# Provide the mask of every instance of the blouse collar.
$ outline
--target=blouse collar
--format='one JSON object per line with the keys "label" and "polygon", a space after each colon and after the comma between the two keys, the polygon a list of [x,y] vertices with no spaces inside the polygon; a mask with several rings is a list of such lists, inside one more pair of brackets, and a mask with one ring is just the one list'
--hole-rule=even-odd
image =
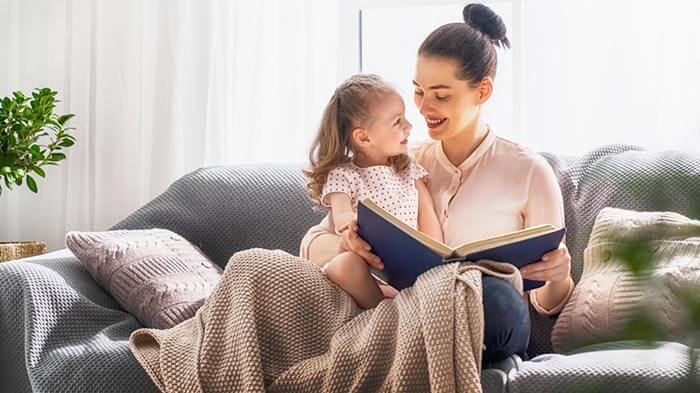
{"label": "blouse collar", "polygon": [[437,154],[439,162],[446,168],[452,170],[458,169],[463,172],[471,167],[480,159],[481,159],[494,143],[496,136],[489,125],[487,128],[487,132],[486,136],[476,149],[472,152],[470,156],[465,159],[459,166],[455,166],[448,158],[445,153],[441,141],[437,142]]}

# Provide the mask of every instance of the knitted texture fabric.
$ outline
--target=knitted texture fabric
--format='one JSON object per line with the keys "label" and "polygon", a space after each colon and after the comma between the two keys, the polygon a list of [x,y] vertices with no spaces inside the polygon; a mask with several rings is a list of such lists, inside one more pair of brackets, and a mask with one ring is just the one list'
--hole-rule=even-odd
{"label": "knitted texture fabric", "polygon": [[179,234],[196,246],[218,265],[223,268],[233,254],[237,251],[253,248],[279,249],[297,254],[302,237],[308,228],[318,223],[327,213],[314,210],[305,189],[305,182],[301,164],[254,164],[256,165],[216,166],[197,169],[183,176],[170,185],[168,189],[115,225],[109,230],[165,228]]}
{"label": "knitted texture fabric", "polygon": [[[688,313],[684,306],[682,295],[684,291],[699,292],[700,288],[700,221],[689,219],[679,214],[668,212],[639,212],[610,208],[605,208],[599,213],[594,226],[589,244],[584,253],[584,269],[581,279],[555,325],[552,335],[553,347],[558,351],[568,351],[591,343],[624,339],[624,330],[640,310],[650,312],[668,339],[683,340],[684,327],[687,323]],[[650,265],[634,276],[622,259],[627,249],[634,250],[634,255],[641,261],[649,261]]]}
{"label": "knitted texture fabric", "polygon": [[[563,196],[567,232],[565,241],[571,255],[572,277],[578,282],[583,268],[584,250],[587,246],[596,216],[604,207],[610,207],[641,211],[673,211],[692,218],[700,218],[700,152],[688,151],[672,151],[648,152],[631,145],[607,145],[593,150],[579,158],[560,156],[546,153],[542,154],[552,167],[557,177]],[[527,352],[530,357],[552,352],[551,332],[557,317],[542,316],[530,307],[532,332]]]}
{"label": "knitted texture fabric", "polygon": [[508,393],[637,393],[700,393],[700,353],[680,343],[666,342],[657,342],[650,344],[633,341],[619,341],[610,343],[591,345],[568,355],[552,354],[545,354],[521,364],[516,372],[512,372],[507,389]]}
{"label": "knitted texture fabric", "polygon": [[219,281],[222,270],[180,235],[166,229],[152,229],[148,230],[124,230],[93,232],[70,231],[66,236],[66,244],[87,268],[93,278],[115,298],[124,309],[139,319],[143,326],[157,328],[168,328],[192,317]]}
{"label": "knitted texture fabric", "polygon": [[[129,334],[141,326],[136,318],[123,310],[116,300],[99,286],[75,256],[65,249],[29,259],[0,263],[0,392],[149,392],[158,390],[129,349]],[[137,210],[111,229],[138,229],[165,228],[177,233],[199,247],[209,258],[222,267],[236,251],[254,247],[277,248],[296,254],[304,232],[322,219],[323,213],[313,211],[304,190],[300,164],[221,166],[198,169],[177,180],[164,192]],[[583,254],[596,214],[605,206],[648,211],[673,211],[695,218],[690,212],[700,206],[700,152],[644,152],[633,146],[612,145],[599,148],[579,158],[543,153],[557,175],[564,198],[567,228],[567,244],[572,256],[572,271],[575,278],[579,278],[583,265]],[[557,362],[524,362],[520,371],[507,378],[502,370],[484,369],[480,378],[485,392],[514,392],[567,391],[580,381],[591,380],[610,383],[611,388],[595,391],[617,391],[622,385],[638,393],[660,389],[643,389],[642,386],[661,387],[671,378],[680,378],[688,371],[681,362],[668,362],[688,350],[663,347],[653,351],[643,349],[630,353],[615,348],[581,356],[557,357]],[[531,317],[532,331],[528,352],[531,356],[551,351],[550,333],[556,318],[542,316],[532,309]]]}
{"label": "knitted texture fabric", "polygon": [[123,311],[115,299],[96,283],[87,270],[68,249],[58,251],[22,260],[0,263],[0,393],[67,392],[98,392],[109,393],[132,392],[159,392],[128,348],[129,333],[141,326],[134,317]]}
{"label": "knitted texture fabric", "polygon": [[420,277],[414,286],[403,291],[394,299],[381,302],[376,308],[362,312],[345,292],[324,277],[314,264],[278,250],[252,249],[235,254],[228,263],[222,280],[194,318],[168,330],[140,329],[131,334],[131,349],[162,392],[297,392],[301,391],[344,392],[352,391],[421,392],[482,392],[479,378],[483,335],[483,308],[481,298],[481,273],[491,273],[506,278],[522,291],[518,270],[503,264],[447,264],[431,270]]}

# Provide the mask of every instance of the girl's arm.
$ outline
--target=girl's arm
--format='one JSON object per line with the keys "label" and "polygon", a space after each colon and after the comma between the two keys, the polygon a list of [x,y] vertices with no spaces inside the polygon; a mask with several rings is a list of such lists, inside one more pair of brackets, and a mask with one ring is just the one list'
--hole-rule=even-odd
{"label": "girl's arm", "polygon": [[331,212],[335,226],[335,232],[341,235],[340,248],[344,250],[352,251],[362,256],[365,261],[376,268],[383,269],[383,265],[379,257],[370,252],[371,246],[357,235],[357,219],[356,214],[352,207],[352,203],[350,197],[344,193],[332,193],[327,195],[331,206]]}
{"label": "girl's arm", "polygon": [[[330,234],[326,234],[318,236],[309,244],[309,258],[311,258],[312,250],[314,256],[322,256],[324,257],[337,255],[338,251],[352,251],[360,255],[371,265],[378,269],[384,268],[380,258],[371,252],[371,246],[357,235],[357,228],[356,215],[352,207],[350,196],[344,193],[338,192],[334,192],[327,195],[331,208],[331,212],[335,226],[335,230],[340,234],[340,242]],[[322,261],[327,261],[327,258]]]}
{"label": "girl's arm", "polygon": [[352,207],[352,204],[350,196],[341,192],[334,192],[327,195],[330,203],[332,216],[335,226],[335,230],[338,234],[348,226],[356,217],[356,215]]}
{"label": "girl's arm", "polygon": [[436,213],[434,207],[431,195],[427,187],[421,179],[416,180],[416,187],[418,190],[419,201],[418,214],[418,229],[425,234],[438,241],[444,242],[442,230]]}

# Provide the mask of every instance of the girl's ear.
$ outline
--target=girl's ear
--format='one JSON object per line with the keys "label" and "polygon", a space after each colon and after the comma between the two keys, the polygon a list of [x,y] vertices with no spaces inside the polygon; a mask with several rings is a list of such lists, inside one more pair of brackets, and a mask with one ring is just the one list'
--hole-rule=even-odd
{"label": "girl's ear", "polygon": [[485,103],[489,99],[493,92],[493,80],[489,77],[487,77],[482,80],[477,88],[477,105],[481,105]]}
{"label": "girl's ear", "polygon": [[369,134],[365,128],[359,127],[355,127],[351,133],[351,138],[353,142],[356,146],[363,147],[369,146],[370,144]]}

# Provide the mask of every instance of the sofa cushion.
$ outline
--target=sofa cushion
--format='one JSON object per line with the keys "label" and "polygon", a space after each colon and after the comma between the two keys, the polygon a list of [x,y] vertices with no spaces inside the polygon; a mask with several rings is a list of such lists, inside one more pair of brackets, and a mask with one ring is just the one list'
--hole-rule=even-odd
{"label": "sofa cushion", "polygon": [[[582,277],[556,323],[552,335],[552,343],[555,351],[567,351],[593,343],[625,338],[626,329],[640,312],[647,312],[666,337],[676,340],[683,340],[688,317],[683,296],[691,291],[700,291],[700,221],[689,219],[679,214],[670,212],[639,212],[605,207],[597,216],[589,244],[584,253],[584,267]],[[638,262],[640,271],[638,276],[632,273],[624,260]]]}
{"label": "sofa cushion", "polygon": [[146,327],[159,328],[168,328],[192,317],[217,284],[223,271],[208,259],[202,252],[176,233],[162,229],[130,230],[95,232],[69,232],[66,236],[66,245],[79,259],[96,281],[112,295],[125,310],[133,315]]}
{"label": "sofa cushion", "polygon": [[[572,260],[572,276],[576,282],[580,278],[583,266],[583,252],[587,245],[596,215],[606,206],[641,211],[673,211],[692,218],[700,218],[700,174],[700,151],[670,151],[648,152],[632,145],[608,145],[594,150],[578,158],[542,153],[552,167],[558,179],[563,196],[567,232],[566,241]],[[542,316],[531,308],[531,321],[532,331],[528,355],[532,357],[552,351],[550,336],[556,317]]]}
{"label": "sofa cushion", "polygon": [[[628,341],[609,343],[587,347],[570,355],[550,354],[542,355],[521,364],[518,370],[510,372],[507,392],[512,393],[536,393],[545,392],[552,393],[625,392],[644,393],[661,392],[688,393],[700,391],[700,380],[699,376],[700,354],[680,343],[661,342],[648,345],[638,342]],[[691,363],[691,356],[695,357]]]}

